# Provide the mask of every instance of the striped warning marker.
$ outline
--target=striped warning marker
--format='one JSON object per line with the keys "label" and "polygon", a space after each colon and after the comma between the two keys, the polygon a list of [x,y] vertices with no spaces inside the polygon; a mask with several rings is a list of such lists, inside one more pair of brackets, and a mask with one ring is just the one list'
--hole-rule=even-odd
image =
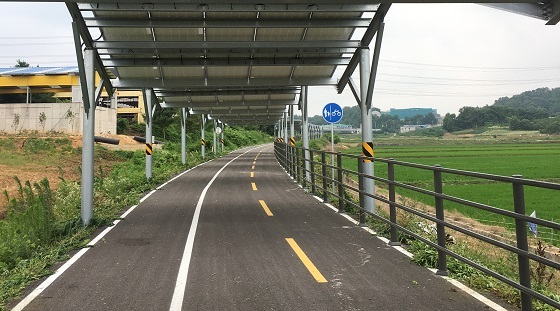
{"label": "striped warning marker", "polygon": [[[371,142],[363,142],[362,145],[362,155],[366,157],[374,157],[373,143]],[[368,159],[364,159],[364,162],[372,162],[372,160]]]}
{"label": "striped warning marker", "polygon": [[204,146],[206,145],[206,143],[205,139],[201,139],[201,145]]}
{"label": "striped warning marker", "polygon": [[224,141],[226,140],[222,139],[220,140],[221,144],[224,144],[226,142]]}
{"label": "striped warning marker", "polygon": [[295,141],[296,143],[295,137],[291,137],[290,140],[290,146],[295,146]]}
{"label": "striped warning marker", "polygon": [[153,151],[152,144],[150,144],[146,143],[146,155],[152,155]]}

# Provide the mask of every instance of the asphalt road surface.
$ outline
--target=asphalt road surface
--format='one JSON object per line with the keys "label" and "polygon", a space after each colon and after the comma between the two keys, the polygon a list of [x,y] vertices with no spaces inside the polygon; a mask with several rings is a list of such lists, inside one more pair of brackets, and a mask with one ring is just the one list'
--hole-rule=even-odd
{"label": "asphalt road surface", "polygon": [[18,304],[26,310],[320,310],[488,310],[488,307],[429,271],[410,262],[409,258],[333,211],[299,188],[275,161],[271,145],[241,150],[192,169],[154,192],[32,300]]}

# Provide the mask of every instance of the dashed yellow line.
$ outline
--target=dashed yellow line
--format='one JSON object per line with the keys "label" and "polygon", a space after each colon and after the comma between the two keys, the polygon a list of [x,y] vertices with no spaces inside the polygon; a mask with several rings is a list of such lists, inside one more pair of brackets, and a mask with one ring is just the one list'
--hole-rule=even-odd
{"label": "dashed yellow line", "polygon": [[326,283],[327,281],[324,277],[310,260],[307,256],[295,241],[293,238],[285,238],[285,239],[299,258],[302,262],[318,283]]}
{"label": "dashed yellow line", "polygon": [[252,165],[252,170],[254,170],[255,166],[256,165]]}
{"label": "dashed yellow line", "polygon": [[253,181],[253,183],[251,183],[252,187],[252,189],[256,191],[257,189],[256,185]]}
{"label": "dashed yellow line", "polygon": [[265,202],[264,200],[259,200],[259,202],[267,215],[269,216],[273,216],[273,215],[269,208]]}
{"label": "dashed yellow line", "polygon": [[254,176],[254,172],[251,172],[251,178],[255,177]]}
{"label": "dashed yellow line", "polygon": [[256,161],[254,161],[253,164],[254,166],[256,163]]}

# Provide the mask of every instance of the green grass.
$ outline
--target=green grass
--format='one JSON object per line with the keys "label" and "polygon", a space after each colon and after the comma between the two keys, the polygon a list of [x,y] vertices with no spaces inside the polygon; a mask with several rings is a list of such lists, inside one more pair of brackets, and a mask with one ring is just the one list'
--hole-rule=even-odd
{"label": "green grass", "polygon": [[[441,145],[426,144],[422,145],[383,145],[375,147],[375,156],[379,158],[392,158],[401,161],[429,165],[439,164],[443,167],[505,176],[520,175],[526,178],[560,183],[560,143],[539,143],[535,142],[531,144],[507,143],[493,144],[474,141],[463,141],[459,146],[456,141]],[[512,185],[480,179],[443,173],[444,193],[458,197],[508,210],[513,211]],[[530,214],[535,209],[539,218],[556,221],[560,221],[560,192],[525,186],[526,213]],[[433,190],[433,173],[430,171],[401,166],[395,166],[395,177],[397,181]],[[470,207],[450,202],[445,202],[446,209],[456,210],[467,216],[488,224],[499,224],[509,228],[513,228],[513,221],[496,214],[483,211]],[[433,206],[434,198],[404,189],[397,189],[397,193]],[[560,235],[547,228],[540,228],[540,236],[555,244],[560,244]],[[387,178],[387,163],[375,162],[375,176]],[[353,170],[357,170],[357,159],[344,158],[343,166]],[[344,151],[349,154],[359,154],[362,150],[356,146]]]}

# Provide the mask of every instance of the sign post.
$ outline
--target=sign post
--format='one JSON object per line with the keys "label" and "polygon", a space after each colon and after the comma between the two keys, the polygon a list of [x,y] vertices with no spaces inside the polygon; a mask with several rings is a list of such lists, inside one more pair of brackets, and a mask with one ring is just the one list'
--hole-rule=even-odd
{"label": "sign post", "polygon": [[332,192],[334,193],[335,189],[334,182],[334,177],[335,171],[334,167],[335,163],[334,148],[334,123],[338,123],[341,119],[343,115],[343,110],[338,104],[334,103],[329,103],[324,107],[322,111],[322,115],[325,121],[331,124],[331,150],[333,153],[331,156],[331,162],[333,167],[332,170]]}

